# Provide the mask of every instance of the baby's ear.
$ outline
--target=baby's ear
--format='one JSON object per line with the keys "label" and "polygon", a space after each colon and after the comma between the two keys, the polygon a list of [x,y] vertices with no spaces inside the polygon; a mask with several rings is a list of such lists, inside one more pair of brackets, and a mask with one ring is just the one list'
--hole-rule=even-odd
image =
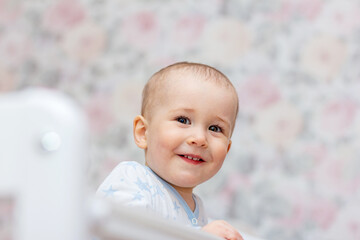
{"label": "baby's ear", "polygon": [[231,147],[232,143],[232,142],[233,141],[229,140],[228,148],[227,149],[227,153],[228,153]]}
{"label": "baby's ear", "polygon": [[147,123],[146,119],[143,116],[139,115],[137,116],[136,116],[133,122],[133,134],[136,145],[140,148],[145,149],[147,148],[147,141],[146,137]]}

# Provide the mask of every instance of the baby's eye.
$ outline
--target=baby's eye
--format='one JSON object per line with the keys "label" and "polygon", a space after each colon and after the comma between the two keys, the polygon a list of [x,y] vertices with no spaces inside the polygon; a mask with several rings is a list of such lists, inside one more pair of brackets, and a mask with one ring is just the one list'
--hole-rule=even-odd
{"label": "baby's eye", "polygon": [[211,131],[218,132],[222,132],[222,130],[219,126],[213,125],[209,127],[210,132]]}
{"label": "baby's eye", "polygon": [[178,117],[176,120],[181,123],[184,124],[190,124],[190,120],[188,118],[184,117]]}

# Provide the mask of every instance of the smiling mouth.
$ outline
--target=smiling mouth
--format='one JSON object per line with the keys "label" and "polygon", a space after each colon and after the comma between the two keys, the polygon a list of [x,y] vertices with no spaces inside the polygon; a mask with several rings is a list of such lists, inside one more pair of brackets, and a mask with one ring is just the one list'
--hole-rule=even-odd
{"label": "smiling mouth", "polygon": [[178,155],[180,156],[187,159],[194,161],[200,162],[204,162],[204,160],[200,158],[194,157],[187,155]]}

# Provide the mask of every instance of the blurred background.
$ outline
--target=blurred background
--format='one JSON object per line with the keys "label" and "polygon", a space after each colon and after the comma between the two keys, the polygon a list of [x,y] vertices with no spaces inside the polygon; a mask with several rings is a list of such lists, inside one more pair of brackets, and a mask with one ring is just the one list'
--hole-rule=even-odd
{"label": "blurred background", "polygon": [[212,65],[227,74],[239,93],[240,110],[231,150],[219,174],[196,189],[203,199],[211,217],[226,219],[236,225],[247,225],[257,233],[270,240],[301,239],[333,240],[338,239],[360,240],[360,16],[360,2],[356,0],[339,1],[333,0],[200,0],[196,1],[126,0],[42,0],[0,0],[0,93],[16,91],[30,87],[42,87],[58,90],[70,96],[83,108],[90,120],[91,135],[89,152],[88,177],[89,192],[95,191],[104,178],[119,162],[132,160],[143,162],[143,152],[134,145],[132,135],[132,119],[140,112],[141,90],[148,79],[156,70],[178,61],[193,61]]}

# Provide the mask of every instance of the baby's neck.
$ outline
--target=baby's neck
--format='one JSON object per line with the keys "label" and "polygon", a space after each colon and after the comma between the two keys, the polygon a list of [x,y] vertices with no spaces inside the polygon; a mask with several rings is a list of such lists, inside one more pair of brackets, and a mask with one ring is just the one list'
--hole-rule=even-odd
{"label": "baby's neck", "polygon": [[195,210],[195,206],[196,208],[195,202],[193,198],[193,188],[184,188],[172,185],[174,188],[180,195],[185,201],[189,207],[194,213]]}

